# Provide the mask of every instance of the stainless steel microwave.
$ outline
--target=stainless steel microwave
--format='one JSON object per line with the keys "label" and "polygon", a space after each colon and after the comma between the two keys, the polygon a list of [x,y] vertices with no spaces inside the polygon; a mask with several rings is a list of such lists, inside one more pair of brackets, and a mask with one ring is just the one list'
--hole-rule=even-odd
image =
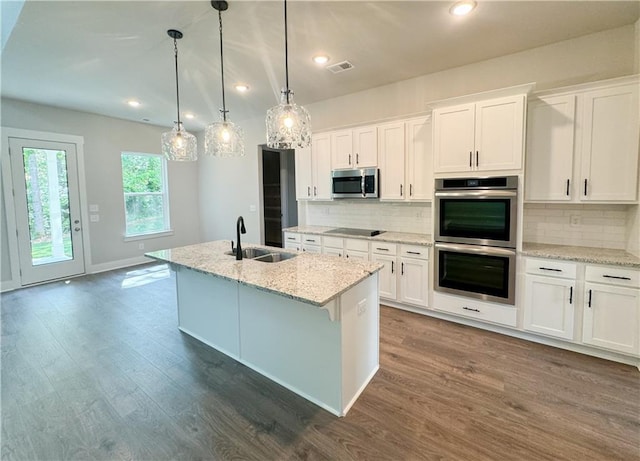
{"label": "stainless steel microwave", "polygon": [[365,169],[341,170],[334,170],[332,173],[332,197],[336,199],[375,199],[379,197],[379,180],[378,169],[374,168],[363,168]]}

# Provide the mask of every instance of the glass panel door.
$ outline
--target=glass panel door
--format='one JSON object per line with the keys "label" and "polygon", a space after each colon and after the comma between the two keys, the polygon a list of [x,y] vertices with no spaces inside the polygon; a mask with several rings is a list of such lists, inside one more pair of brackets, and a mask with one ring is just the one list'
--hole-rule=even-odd
{"label": "glass panel door", "polygon": [[25,285],[83,273],[84,269],[75,144],[62,143],[10,138],[10,149],[13,183],[15,192],[16,220],[20,261],[21,283]]}

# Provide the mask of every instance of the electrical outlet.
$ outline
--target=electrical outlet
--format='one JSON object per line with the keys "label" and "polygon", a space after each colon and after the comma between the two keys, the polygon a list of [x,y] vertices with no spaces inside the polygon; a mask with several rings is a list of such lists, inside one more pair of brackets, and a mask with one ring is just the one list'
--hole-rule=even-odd
{"label": "electrical outlet", "polygon": [[91,214],[90,217],[90,222],[99,222],[100,220],[100,216],[97,214]]}
{"label": "electrical outlet", "polygon": [[138,246],[139,250],[144,250],[144,243],[139,243]]}
{"label": "electrical outlet", "polygon": [[579,227],[581,224],[581,216],[579,215],[571,215],[570,218],[570,227]]}

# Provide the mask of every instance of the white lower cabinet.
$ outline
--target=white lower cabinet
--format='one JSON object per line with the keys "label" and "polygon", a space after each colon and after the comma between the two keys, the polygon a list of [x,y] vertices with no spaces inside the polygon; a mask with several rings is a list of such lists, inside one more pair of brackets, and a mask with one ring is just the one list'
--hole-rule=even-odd
{"label": "white lower cabinet", "polygon": [[397,245],[392,243],[380,242],[372,242],[371,249],[371,257],[372,261],[383,264],[383,267],[379,274],[379,292],[380,298],[393,301],[397,301],[397,288],[398,284],[397,275]]}
{"label": "white lower cabinet", "polygon": [[369,261],[369,243],[367,240],[355,239],[345,239],[344,242],[345,254],[345,258],[350,259]]}
{"label": "white lower cabinet", "polygon": [[302,251],[317,254],[321,254],[321,237],[317,235],[309,234],[303,234],[301,237],[301,243]]}
{"label": "white lower cabinet", "polygon": [[526,263],[524,315],[524,329],[530,331],[568,340],[574,340],[575,301],[576,291],[576,264],[527,258]]}
{"label": "white lower cabinet", "polygon": [[640,355],[639,337],[640,333],[640,306],[639,271],[599,266],[587,266],[585,278],[583,328],[583,335],[582,339],[584,343],[606,349],[633,355]]}
{"label": "white lower cabinet", "polygon": [[428,261],[412,258],[400,257],[400,293],[399,302],[427,308],[428,304]]}
{"label": "white lower cabinet", "polygon": [[322,236],[322,253],[325,254],[338,257],[343,257],[344,253],[344,243],[342,238],[338,237],[334,237]]}
{"label": "white lower cabinet", "polygon": [[297,233],[285,232],[284,235],[284,249],[290,249],[298,251],[302,251],[301,240],[301,235]]}

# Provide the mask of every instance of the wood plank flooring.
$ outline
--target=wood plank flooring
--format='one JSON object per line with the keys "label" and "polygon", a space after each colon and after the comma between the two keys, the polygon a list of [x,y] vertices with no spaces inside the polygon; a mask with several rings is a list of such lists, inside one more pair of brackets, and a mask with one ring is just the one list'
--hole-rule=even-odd
{"label": "wood plank flooring", "polygon": [[381,369],[345,418],[338,418],[177,330],[174,276],[155,264],[14,291],[1,296],[2,460],[62,460],[66,459],[131,460],[537,460],[640,460],[640,372],[635,368],[386,307],[381,310]]}

